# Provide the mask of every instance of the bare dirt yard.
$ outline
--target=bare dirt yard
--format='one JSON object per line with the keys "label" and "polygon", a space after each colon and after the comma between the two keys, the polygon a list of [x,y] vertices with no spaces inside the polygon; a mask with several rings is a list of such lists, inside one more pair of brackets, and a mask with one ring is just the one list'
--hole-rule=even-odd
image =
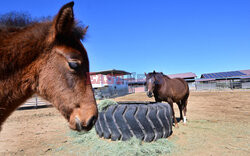
{"label": "bare dirt yard", "polygon": [[[250,155],[250,91],[218,91],[216,92],[192,92],[189,99],[187,117],[188,121],[186,126],[179,122],[179,128],[173,128],[173,135],[166,139],[160,139],[160,143],[147,143],[141,142],[137,143],[127,142],[113,142],[109,140],[100,139],[95,133],[94,129],[90,132],[86,134],[78,134],[69,130],[67,122],[65,120],[55,108],[48,108],[28,110],[23,110],[15,111],[3,126],[0,136],[0,155],[121,155],[186,155]],[[154,101],[146,96],[145,93],[137,93],[113,99],[117,101]],[[179,112],[175,104],[176,116],[179,117]],[[133,147],[139,152],[130,151]],[[128,147],[128,150],[122,151],[123,147]],[[150,150],[151,146],[154,150]],[[162,147],[159,145],[165,145]]]}

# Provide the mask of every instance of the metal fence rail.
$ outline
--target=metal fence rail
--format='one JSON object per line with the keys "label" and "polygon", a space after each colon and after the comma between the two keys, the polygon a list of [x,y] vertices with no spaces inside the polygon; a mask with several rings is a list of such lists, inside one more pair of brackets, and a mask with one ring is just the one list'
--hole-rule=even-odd
{"label": "metal fence rail", "polygon": [[196,90],[219,90],[236,89],[250,89],[250,82],[246,81],[234,80],[224,80],[220,81],[216,80],[218,81],[211,81],[199,82],[195,82],[195,86]]}
{"label": "metal fence rail", "polygon": [[[188,83],[189,85],[189,89],[194,91],[211,90],[219,90],[246,89],[250,89],[250,79],[246,79],[248,80],[230,80],[214,81],[196,82]],[[130,86],[127,88],[123,90],[119,90],[115,91],[108,88],[96,90],[94,90],[96,99],[110,98],[113,97],[122,96],[131,93],[139,92],[143,92],[147,90],[145,90],[145,85],[141,85],[139,86]],[[36,95],[33,95],[32,98],[28,99],[24,104],[19,107],[19,109],[23,109],[36,108],[52,106],[52,104],[51,103]]]}
{"label": "metal fence rail", "polygon": [[36,108],[45,107],[52,106],[51,103],[50,103],[42,98],[36,95],[34,95],[29,99],[28,99],[24,104],[19,107],[19,109],[23,109]]}

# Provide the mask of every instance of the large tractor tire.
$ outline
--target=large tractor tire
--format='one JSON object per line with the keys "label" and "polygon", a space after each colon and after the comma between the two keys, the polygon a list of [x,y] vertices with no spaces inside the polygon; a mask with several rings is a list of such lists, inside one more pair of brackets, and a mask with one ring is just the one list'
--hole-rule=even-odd
{"label": "large tractor tire", "polygon": [[154,141],[160,138],[166,138],[172,134],[172,126],[173,122],[172,117],[172,111],[170,105],[166,103],[134,103],[128,103],[109,106],[106,110],[99,113],[98,119],[95,125],[96,131],[99,137],[103,137],[106,139],[110,139],[114,141],[117,140],[122,140],[124,141],[129,139],[134,136],[139,139],[148,142]]}

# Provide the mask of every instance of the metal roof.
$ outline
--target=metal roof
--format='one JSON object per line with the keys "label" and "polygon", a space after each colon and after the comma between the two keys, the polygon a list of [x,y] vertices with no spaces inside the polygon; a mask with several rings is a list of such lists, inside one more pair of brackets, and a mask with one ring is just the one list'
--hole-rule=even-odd
{"label": "metal roof", "polygon": [[246,76],[242,76],[230,77],[226,77],[212,78],[203,78],[197,79],[194,81],[198,82],[207,81],[222,80],[227,80],[242,79],[250,79],[250,75]]}
{"label": "metal roof", "polygon": [[207,78],[200,78],[202,79],[198,79],[194,80],[197,82],[208,81],[213,81],[217,79],[209,78],[211,79]]}
{"label": "metal roof", "polygon": [[250,79],[250,75],[246,76],[241,76],[240,79]]}
{"label": "metal roof", "polygon": [[203,74],[202,73],[201,78],[209,79],[212,78],[216,78],[216,79],[220,78],[224,78],[235,77],[243,76],[247,75],[247,74],[240,71],[228,71],[230,72],[226,72],[210,73]]}

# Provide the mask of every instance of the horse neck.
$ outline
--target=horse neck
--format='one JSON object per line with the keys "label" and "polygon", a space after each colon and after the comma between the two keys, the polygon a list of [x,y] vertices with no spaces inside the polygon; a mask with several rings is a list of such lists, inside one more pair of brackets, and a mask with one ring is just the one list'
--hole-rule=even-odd
{"label": "horse neck", "polygon": [[21,70],[33,62],[41,53],[45,49],[44,44],[46,40],[46,36],[48,33],[48,27],[44,24],[35,24],[37,25],[30,26],[26,28],[20,29],[15,30],[17,31],[11,32],[0,32],[0,36],[1,35],[5,37],[0,37],[0,76],[1,74],[0,81],[3,77],[2,76],[6,77]]}
{"label": "horse neck", "polygon": [[165,75],[163,75],[164,79],[171,79],[169,76]]}
{"label": "horse neck", "polygon": [[155,84],[157,89],[160,87],[162,86],[158,84],[158,83],[162,81],[162,76],[160,75],[156,75],[154,76],[155,80]]}
{"label": "horse neck", "polygon": [[0,128],[3,121],[20,105],[35,92],[36,85],[38,80],[38,68],[41,61],[40,53],[44,51],[45,46],[43,43],[46,38],[45,33],[46,33],[42,27],[35,27],[26,29],[15,32],[9,33],[5,33],[6,39],[0,38],[0,96]]}
{"label": "horse neck", "polygon": [[155,76],[155,77],[158,82],[161,82],[160,86],[159,84],[155,86],[157,87],[156,88],[155,93],[156,91],[159,95],[161,93],[158,93],[158,89],[159,91],[162,87],[165,88],[166,88],[166,86],[169,80],[171,80],[171,78],[166,75],[159,75]]}

